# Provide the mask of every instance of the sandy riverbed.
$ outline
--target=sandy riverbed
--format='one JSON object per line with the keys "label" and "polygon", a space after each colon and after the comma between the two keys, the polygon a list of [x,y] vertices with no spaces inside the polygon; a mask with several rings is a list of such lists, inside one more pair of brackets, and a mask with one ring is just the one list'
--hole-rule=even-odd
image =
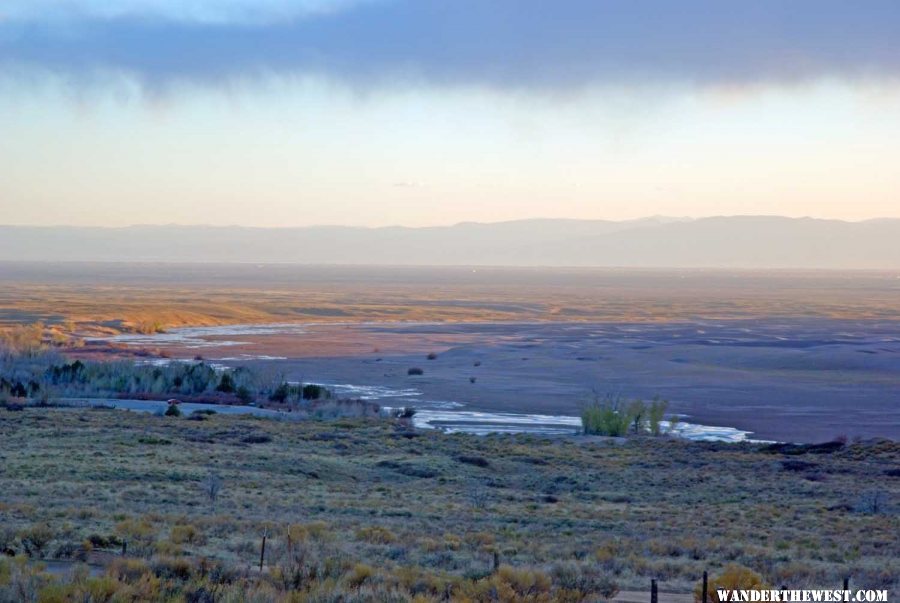
{"label": "sandy riverbed", "polygon": [[[650,324],[606,323],[362,323],[199,329],[119,339],[131,345],[160,348],[173,358],[191,358],[197,354],[224,365],[242,364],[299,381],[380,388],[405,394],[379,396],[385,405],[457,403],[464,411],[564,415],[577,415],[581,406],[595,394],[668,398],[673,411],[684,414],[689,422],[751,431],[754,438],[793,441],[822,441],[839,435],[900,438],[900,322],[781,318],[733,321],[686,321]],[[409,367],[422,367],[424,376],[407,376]],[[430,351],[438,356],[427,360]]]}

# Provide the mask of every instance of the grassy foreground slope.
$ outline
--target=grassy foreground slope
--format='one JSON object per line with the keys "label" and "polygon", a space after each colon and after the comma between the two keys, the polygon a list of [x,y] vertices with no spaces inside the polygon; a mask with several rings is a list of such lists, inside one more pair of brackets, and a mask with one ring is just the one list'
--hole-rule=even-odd
{"label": "grassy foreground slope", "polygon": [[[57,585],[22,562],[0,560],[0,592],[26,581],[49,601],[56,592],[101,582],[128,601],[150,596],[179,601],[390,600],[598,600],[618,587],[646,589],[651,578],[660,579],[663,590],[690,591],[705,568],[715,573],[731,562],[751,568],[772,584],[796,587],[837,585],[846,574],[860,587],[896,588],[900,569],[900,521],[894,504],[900,499],[900,443],[854,443],[828,454],[766,452],[761,445],[720,445],[638,437],[621,445],[590,437],[551,440],[528,436],[476,436],[415,432],[389,420],[295,422],[212,415],[202,420],[100,410],[26,408],[17,412],[0,409],[0,550],[33,558],[105,561],[108,568],[92,582],[78,570]],[[264,573],[258,572],[262,534],[268,535]],[[125,542],[132,560],[109,562]],[[492,575],[495,551],[506,568]]]}

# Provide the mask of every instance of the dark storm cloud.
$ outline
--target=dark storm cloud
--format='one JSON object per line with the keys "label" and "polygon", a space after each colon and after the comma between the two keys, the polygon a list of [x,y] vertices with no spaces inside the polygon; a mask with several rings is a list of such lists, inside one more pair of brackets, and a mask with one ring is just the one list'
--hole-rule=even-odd
{"label": "dark storm cloud", "polygon": [[432,85],[460,85],[507,89],[563,91],[604,84],[681,83],[704,85],[744,85],[789,83],[821,78],[857,78],[894,79],[900,72],[900,2],[893,0],[761,0],[745,1],[705,0],[388,0],[349,5],[341,10],[281,21],[209,23],[132,16],[107,18],[74,15],[65,20],[0,20],[0,69],[26,71],[36,68],[78,76],[110,70],[130,74],[149,86],[164,86],[176,82],[219,84],[264,74],[325,76],[352,85],[389,85],[401,78]]}

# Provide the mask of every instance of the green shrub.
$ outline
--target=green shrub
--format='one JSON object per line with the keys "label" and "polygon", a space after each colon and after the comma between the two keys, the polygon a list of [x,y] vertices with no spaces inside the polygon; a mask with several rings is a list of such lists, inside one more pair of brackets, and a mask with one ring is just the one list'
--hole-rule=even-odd
{"label": "green shrub", "polygon": [[236,386],[233,378],[230,372],[224,372],[221,377],[218,386],[216,387],[216,391],[227,393],[234,393],[236,390]]}
{"label": "green shrub", "polygon": [[255,395],[245,386],[239,386],[236,391],[236,395],[241,402],[246,405],[254,404],[255,400]]}
{"label": "green shrub", "polygon": [[269,401],[280,403],[284,403],[288,398],[291,392],[291,388],[289,384],[285,383],[280,383],[277,387],[268,397]]}
{"label": "green shrub", "polygon": [[665,413],[668,407],[668,401],[656,397],[650,405],[647,412],[648,418],[649,428],[652,435],[657,436],[661,434],[661,421],[664,419]]}
{"label": "green shrub", "polygon": [[632,421],[631,417],[619,399],[608,397],[602,400],[595,400],[582,411],[581,419],[584,433],[589,435],[624,436],[627,432]]}
{"label": "green shrub", "polygon": [[302,389],[302,398],[305,400],[317,400],[321,398],[327,397],[327,390],[323,386],[315,384],[305,384]]}

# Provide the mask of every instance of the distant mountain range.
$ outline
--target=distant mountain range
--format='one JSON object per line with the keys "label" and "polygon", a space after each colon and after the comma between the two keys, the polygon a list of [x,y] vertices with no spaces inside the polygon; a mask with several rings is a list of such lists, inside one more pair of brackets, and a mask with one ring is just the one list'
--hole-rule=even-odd
{"label": "distant mountain range", "polygon": [[900,269],[900,219],[881,219],[859,222],[766,216],[734,216],[686,219],[656,217],[627,221],[537,219],[494,223],[463,223],[446,227],[400,227],[366,228],[327,226],[288,228],[265,228],[193,226],[136,226],[121,228],[0,226],[0,261],[129,261],[152,262],[232,262],[328,264],[666,267]]}

